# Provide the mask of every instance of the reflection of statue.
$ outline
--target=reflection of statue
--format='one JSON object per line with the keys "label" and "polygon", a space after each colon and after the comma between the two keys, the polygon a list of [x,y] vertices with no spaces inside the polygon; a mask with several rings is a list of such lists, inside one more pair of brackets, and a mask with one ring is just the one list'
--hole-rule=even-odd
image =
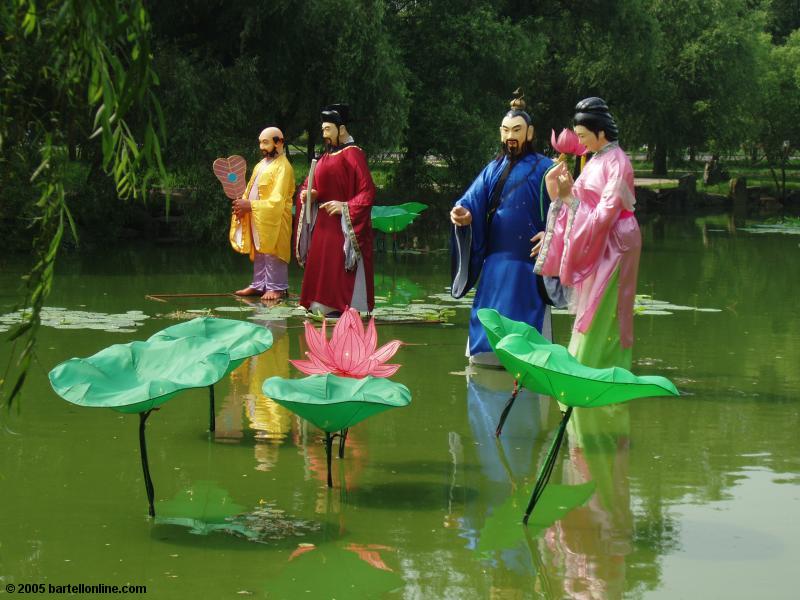
{"label": "reflection of statue", "polygon": [[[468,540],[468,548],[476,548],[483,537],[492,535],[483,528],[489,516],[493,515],[515,490],[524,488],[528,477],[535,474],[536,457],[535,453],[536,439],[547,416],[548,402],[541,402],[539,397],[525,389],[520,390],[513,418],[509,420],[501,438],[495,437],[495,428],[513,382],[512,378],[504,371],[476,366],[468,376],[467,393],[468,416],[483,480],[472,484],[467,480],[467,485],[481,489],[480,497],[466,503],[461,525],[461,535]],[[520,538],[514,543],[502,548],[496,556],[500,559],[490,571],[493,590],[505,589],[504,580],[509,579],[508,571],[529,575],[532,569],[528,552]],[[518,516],[524,505],[515,514],[515,525],[519,524]],[[472,471],[465,471],[465,477],[472,477]]]}
{"label": "reflection of statue", "polygon": [[527,477],[535,468],[535,459],[532,455],[532,445],[541,428],[542,420],[546,418],[546,412],[549,402],[540,402],[539,397],[523,387],[519,392],[516,401],[517,405],[512,419],[508,421],[502,437],[497,438],[502,450],[495,443],[495,431],[499,416],[508,397],[508,391],[513,385],[513,378],[505,371],[479,367],[474,369],[468,381],[468,408],[470,425],[476,441],[480,444],[477,448],[483,472],[491,481],[508,483],[510,477]]}
{"label": "reflection of statue", "polygon": [[454,274],[452,294],[459,298],[469,291],[480,277],[470,319],[468,354],[471,362],[497,364],[476,313],[479,308],[494,308],[506,317],[532,325],[549,337],[549,312],[541,295],[530,255],[532,238],[543,230],[550,200],[542,184],[544,174],[553,164],[551,160],[533,151],[534,126],[520,96],[513,101],[500,126],[502,153],[485,167],[451,211],[450,218],[454,226]]}
{"label": "reflection of statue", "polygon": [[628,474],[628,456],[630,424],[628,406],[618,404],[599,408],[576,409],[568,427],[570,446],[570,457],[564,468],[564,483],[574,485],[592,481],[596,484],[596,492],[587,504],[572,511],[546,533],[545,544],[554,555],[563,575],[564,596],[572,598],[622,598],[625,585],[625,557],[631,553],[633,529]]}
{"label": "reflection of statue", "polygon": [[290,412],[265,396],[262,391],[262,383],[271,376],[289,377],[289,338],[287,334],[274,338],[272,349],[251,359],[249,375],[249,382],[246,406],[246,413],[249,419],[250,428],[255,431],[256,440],[274,441],[279,442],[285,439],[291,428],[292,417]]}
{"label": "reflection of statue", "polygon": [[248,421],[249,429],[253,430],[256,441],[263,441],[269,443],[256,443],[255,450],[259,470],[270,470],[274,464],[277,456],[277,446],[288,437],[293,421],[291,413],[270,399],[263,395],[261,388],[264,380],[272,376],[288,377],[289,338],[280,322],[272,322],[270,328],[273,334],[273,343],[271,348],[263,353],[247,360],[231,373],[230,392],[223,404],[218,421],[216,436],[218,441],[231,441],[243,438],[242,410],[244,409]]}

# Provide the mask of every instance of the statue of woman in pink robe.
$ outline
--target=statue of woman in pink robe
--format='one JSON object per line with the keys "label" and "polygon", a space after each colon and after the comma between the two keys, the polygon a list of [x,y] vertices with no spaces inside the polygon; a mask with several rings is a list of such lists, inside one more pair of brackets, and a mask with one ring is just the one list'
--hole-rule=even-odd
{"label": "statue of woman in pink robe", "polygon": [[604,101],[599,98],[588,98],[576,104],[575,132],[589,151],[595,153],[574,183],[565,163],[554,168],[545,176],[550,197],[559,199],[551,204],[546,232],[540,246],[535,270],[544,275],[560,277],[561,283],[573,289],[570,305],[576,315],[569,350],[584,365],[599,368],[614,366],[630,368],[633,339],[633,310],[641,245],[641,234],[633,212],[635,203],[632,165],[627,156],[619,146],[617,126]]}

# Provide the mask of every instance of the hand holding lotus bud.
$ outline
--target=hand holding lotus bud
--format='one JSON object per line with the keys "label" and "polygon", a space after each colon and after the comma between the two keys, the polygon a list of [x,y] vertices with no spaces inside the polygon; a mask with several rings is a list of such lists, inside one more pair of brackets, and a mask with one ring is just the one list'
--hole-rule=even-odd
{"label": "hand holding lotus bud", "polygon": [[551,145],[553,149],[560,153],[558,160],[560,162],[566,162],[567,155],[582,156],[587,153],[587,148],[581,144],[579,138],[572,129],[563,129],[557,139],[554,130],[551,130]]}

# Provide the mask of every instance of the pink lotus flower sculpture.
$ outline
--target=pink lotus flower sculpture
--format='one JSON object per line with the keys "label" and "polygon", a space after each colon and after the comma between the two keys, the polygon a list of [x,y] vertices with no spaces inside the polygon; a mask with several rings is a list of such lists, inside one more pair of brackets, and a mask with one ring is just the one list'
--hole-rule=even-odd
{"label": "pink lotus flower sculpture", "polygon": [[563,163],[566,159],[567,155],[582,156],[587,153],[587,148],[581,144],[577,135],[573,130],[566,128],[562,130],[557,139],[556,138],[554,130],[551,130],[551,145],[560,155],[558,160]]}
{"label": "pink lotus flower sculpture", "polygon": [[306,354],[308,360],[289,360],[293,365],[302,372],[310,375],[331,373],[335,375],[356,378],[363,378],[370,375],[374,377],[390,377],[400,368],[400,364],[385,364],[397,351],[402,344],[400,340],[394,340],[376,349],[377,345],[377,334],[373,317],[365,330],[358,311],[351,308],[342,314],[334,328],[331,340],[327,340],[325,320],[320,331],[309,322],[305,322],[305,337],[309,350]]}

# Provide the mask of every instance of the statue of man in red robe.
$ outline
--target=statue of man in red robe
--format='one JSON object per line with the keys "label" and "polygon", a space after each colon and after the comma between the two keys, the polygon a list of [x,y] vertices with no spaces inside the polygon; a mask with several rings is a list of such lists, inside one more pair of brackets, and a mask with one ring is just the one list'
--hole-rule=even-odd
{"label": "statue of man in red robe", "polygon": [[325,149],[311,175],[313,187],[308,191],[308,177],[301,187],[296,206],[297,228],[295,253],[299,264],[305,269],[301,291],[300,304],[311,312],[319,312],[327,316],[337,316],[350,306],[361,312],[370,312],[374,306],[371,210],[375,194],[375,188],[363,150],[356,145],[346,128],[349,111],[347,105],[336,104],[325,107],[321,112],[321,128]]}

